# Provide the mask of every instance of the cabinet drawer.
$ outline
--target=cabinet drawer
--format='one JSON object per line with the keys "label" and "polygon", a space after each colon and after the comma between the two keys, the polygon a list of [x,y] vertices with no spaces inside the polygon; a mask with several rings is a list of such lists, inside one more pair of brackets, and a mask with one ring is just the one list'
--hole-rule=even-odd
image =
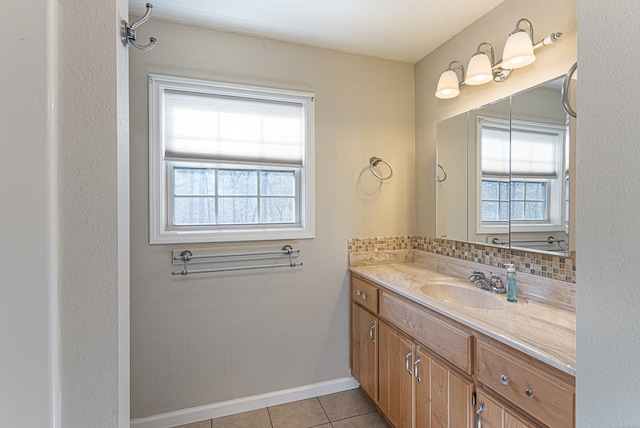
{"label": "cabinet drawer", "polygon": [[376,314],[378,313],[378,289],[374,286],[356,276],[352,276],[351,289],[351,296],[352,300],[361,306]]}
{"label": "cabinet drawer", "polygon": [[477,344],[478,372],[478,380],[523,410],[547,425],[554,428],[573,427],[575,411],[575,389],[550,375],[554,369],[539,362],[534,365],[514,355],[507,353],[505,349],[479,340]]}
{"label": "cabinet drawer", "polygon": [[472,334],[458,328],[447,322],[427,313],[428,309],[415,307],[383,292],[380,296],[380,315],[399,328],[467,373],[472,375],[472,350],[473,338]]}

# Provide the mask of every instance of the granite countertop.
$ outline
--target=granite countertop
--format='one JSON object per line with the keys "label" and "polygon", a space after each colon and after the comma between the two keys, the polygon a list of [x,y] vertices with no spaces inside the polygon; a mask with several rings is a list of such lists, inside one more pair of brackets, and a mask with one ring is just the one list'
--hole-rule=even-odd
{"label": "granite countertop", "polygon": [[517,303],[506,302],[505,295],[495,295],[504,300],[504,307],[497,309],[471,308],[434,299],[421,292],[420,288],[435,281],[454,281],[461,286],[474,287],[467,282],[451,276],[425,269],[422,265],[410,262],[350,267],[350,271],[358,274],[385,288],[446,316],[492,338],[523,352],[571,375],[575,376],[576,345],[576,321],[575,312],[519,298]]}

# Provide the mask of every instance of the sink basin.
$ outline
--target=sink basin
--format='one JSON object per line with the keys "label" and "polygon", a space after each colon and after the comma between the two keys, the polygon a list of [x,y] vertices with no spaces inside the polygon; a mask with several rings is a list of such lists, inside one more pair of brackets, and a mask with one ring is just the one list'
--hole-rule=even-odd
{"label": "sink basin", "polygon": [[436,282],[420,287],[420,291],[428,296],[444,302],[463,306],[471,308],[499,309],[505,305],[502,299],[488,291],[460,285],[455,285],[444,282]]}

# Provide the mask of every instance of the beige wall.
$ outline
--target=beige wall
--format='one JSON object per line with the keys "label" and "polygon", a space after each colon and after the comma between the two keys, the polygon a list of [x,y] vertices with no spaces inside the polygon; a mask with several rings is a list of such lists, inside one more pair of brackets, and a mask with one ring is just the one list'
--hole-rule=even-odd
{"label": "beige wall", "polygon": [[[435,236],[436,191],[435,180],[436,127],[437,122],[564,74],[577,59],[576,0],[543,0],[535,2],[524,0],[507,0],[501,4],[421,60],[416,65],[416,171],[416,195],[417,235]],[[452,60],[459,60],[466,65],[479,44],[484,41],[491,43],[496,51],[496,59],[500,58],[506,38],[521,17],[527,17],[534,26],[536,42],[552,32],[562,32],[564,36],[554,45],[536,51],[537,61],[526,68],[514,71],[512,76],[503,83],[491,83],[475,87],[464,87],[459,97],[448,100],[437,99],[434,95],[439,76]]]}
{"label": "beige wall", "polygon": [[[158,46],[150,52],[130,51],[131,173],[131,351],[132,417],[140,417],[320,382],[349,376],[347,238],[358,236],[411,234],[415,231],[414,184],[414,66],[167,22],[151,21],[145,25],[145,34],[157,36]],[[148,140],[147,75],[152,73],[314,92],[316,96],[316,239],[298,241],[304,268],[180,277],[171,277],[170,250],[180,246],[148,245]],[[368,159],[375,155],[389,161],[395,170],[393,178],[381,185],[368,171]],[[232,247],[236,250],[252,249],[250,244]],[[270,248],[278,248],[284,243],[275,241]]]}

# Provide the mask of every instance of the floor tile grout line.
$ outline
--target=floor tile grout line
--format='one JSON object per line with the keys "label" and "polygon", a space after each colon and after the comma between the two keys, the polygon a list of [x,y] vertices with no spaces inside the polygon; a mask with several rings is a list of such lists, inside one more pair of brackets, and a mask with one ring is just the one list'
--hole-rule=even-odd
{"label": "floor tile grout line", "polygon": [[269,408],[271,406],[267,406],[266,408],[269,419],[269,421],[271,428],[273,428],[273,423],[271,415]]}
{"label": "floor tile grout line", "polygon": [[362,413],[355,415],[338,419],[329,422],[331,422],[331,423],[359,417],[375,413],[379,413],[377,409],[374,408],[372,411],[368,412]]}
{"label": "floor tile grout line", "polygon": [[331,424],[332,428],[333,426],[331,419],[328,414],[323,405],[321,399],[320,401],[320,397],[316,397],[316,398],[322,409],[327,419],[327,421]]}

